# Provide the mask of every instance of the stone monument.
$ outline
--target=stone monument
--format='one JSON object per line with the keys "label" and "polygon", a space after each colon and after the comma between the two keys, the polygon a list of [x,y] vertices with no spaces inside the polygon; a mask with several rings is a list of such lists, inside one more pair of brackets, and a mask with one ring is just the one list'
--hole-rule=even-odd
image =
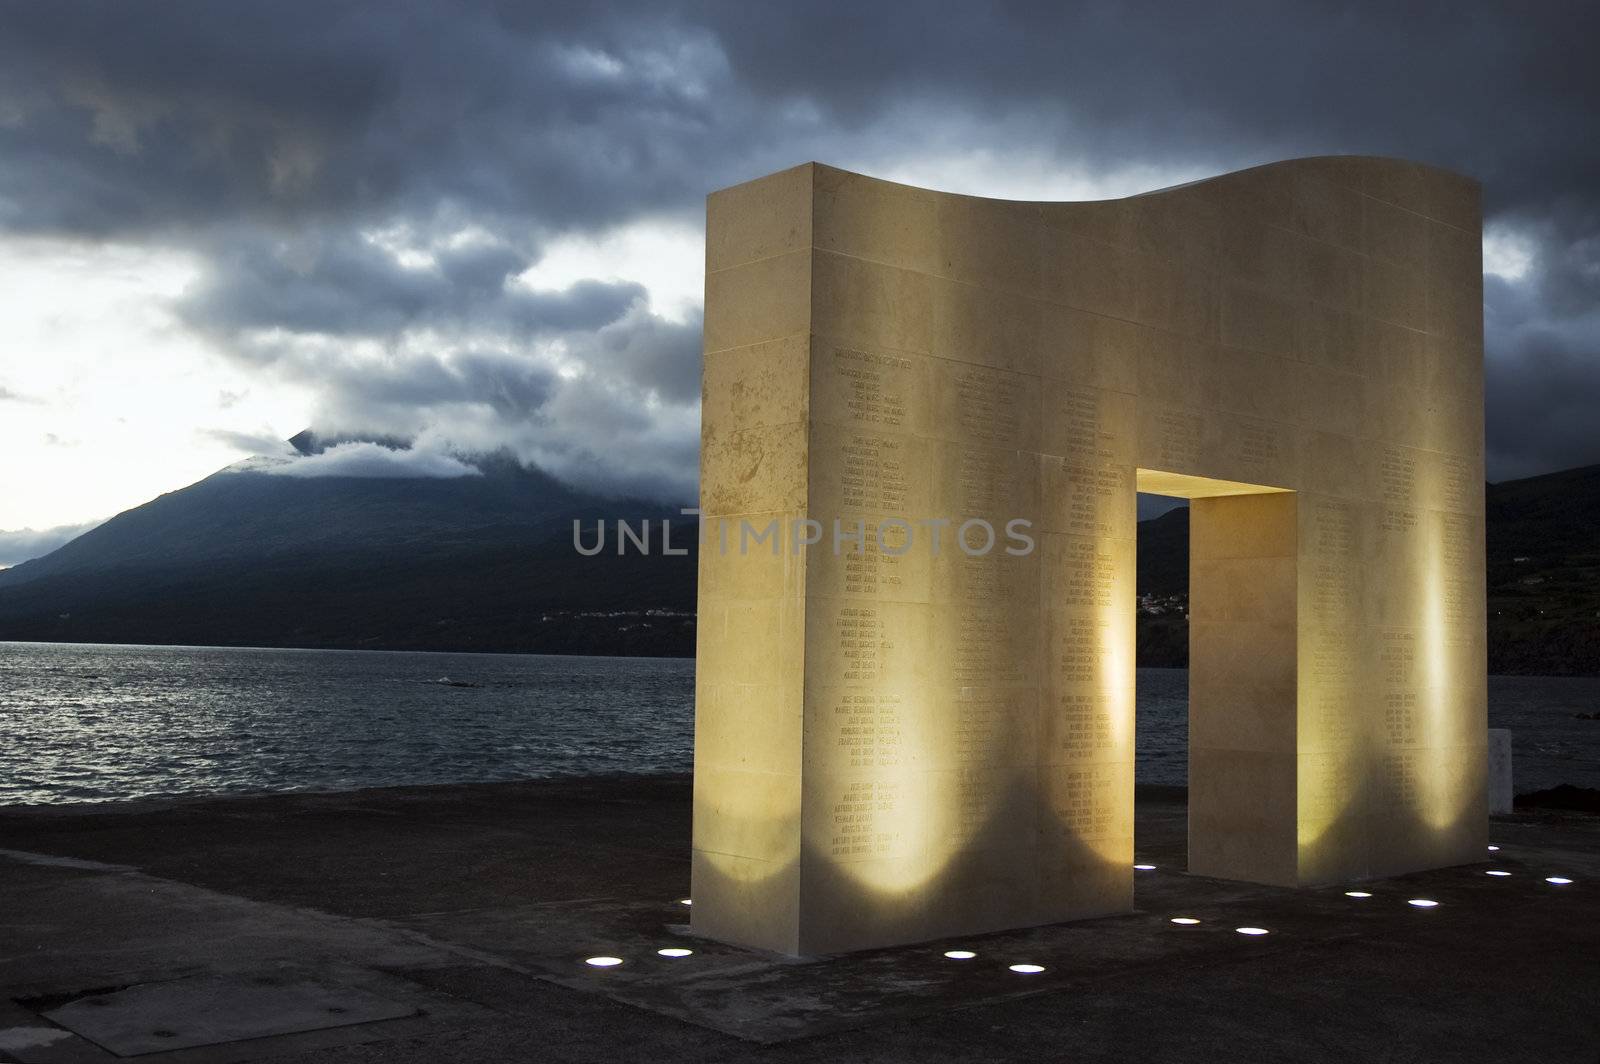
{"label": "stone monument", "polygon": [[713,194],[708,200],[692,927],[710,937],[795,955],[844,951],[1129,911],[1132,906],[1136,491],[1191,499],[1189,872],[1293,887],[1383,876],[1480,859],[1487,837],[1480,192],[1471,180],[1406,161],[1337,157],[1287,161],[1128,199],[1081,203],[1008,202],[925,191],[811,163]]}

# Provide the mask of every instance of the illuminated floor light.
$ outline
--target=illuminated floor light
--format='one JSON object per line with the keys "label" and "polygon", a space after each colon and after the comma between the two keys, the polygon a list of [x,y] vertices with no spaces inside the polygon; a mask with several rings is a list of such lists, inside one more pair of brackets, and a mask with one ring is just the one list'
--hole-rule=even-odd
{"label": "illuminated floor light", "polygon": [[1200,919],[1189,917],[1175,917],[1170,920],[1171,923],[1181,925],[1191,925],[1200,924]]}
{"label": "illuminated floor light", "polygon": [[1567,885],[1573,882],[1570,878],[1559,876],[1546,877],[1545,882],[1556,885]]}
{"label": "illuminated floor light", "polygon": [[680,958],[692,955],[693,951],[685,948],[664,948],[657,951],[657,954],[663,957],[674,958]]}
{"label": "illuminated floor light", "polygon": [[1045,968],[1041,965],[1028,963],[1010,964],[1009,968],[1010,971],[1022,974],[1036,974],[1044,972]]}
{"label": "illuminated floor light", "polygon": [[610,956],[594,956],[586,959],[585,963],[591,966],[605,968],[619,965],[623,963],[621,958]]}
{"label": "illuminated floor light", "polygon": [[1419,899],[1409,899],[1407,903],[1414,907],[1423,908],[1430,908],[1438,906],[1438,902],[1433,900],[1417,898]]}
{"label": "illuminated floor light", "polygon": [[1499,852],[1500,847],[1496,845],[1488,845],[1487,850],[1491,852]]}
{"label": "illuminated floor light", "polygon": [[680,904],[684,906],[692,906],[692,899],[685,898],[680,900]]}
{"label": "illuminated floor light", "polygon": [[1157,867],[1152,864],[1136,864],[1132,867],[1137,870],[1153,870]]}
{"label": "illuminated floor light", "polygon": [[975,952],[967,950],[951,950],[944,952],[943,956],[949,959],[960,960],[968,960],[973,959],[977,956]]}
{"label": "illuminated floor light", "polygon": [[1239,927],[1235,929],[1237,933],[1250,936],[1260,936],[1269,934],[1269,930],[1262,928],[1245,926],[1247,927]]}
{"label": "illuminated floor light", "polygon": [[1363,899],[1372,897],[1371,892],[1361,891],[1344,891],[1345,896],[1353,898]]}
{"label": "illuminated floor light", "polygon": [[1489,876],[1498,877],[1506,877],[1511,875],[1511,872],[1500,870],[1488,870],[1485,874]]}

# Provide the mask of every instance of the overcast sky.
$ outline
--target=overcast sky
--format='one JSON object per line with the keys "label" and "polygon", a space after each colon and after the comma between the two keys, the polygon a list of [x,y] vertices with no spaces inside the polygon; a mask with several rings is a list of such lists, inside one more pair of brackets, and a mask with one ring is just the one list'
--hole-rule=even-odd
{"label": "overcast sky", "polygon": [[1593,4],[937,4],[908,9],[868,2],[677,4],[168,2],[91,4],[0,2],[0,531],[80,526],[176,488],[304,429],[415,437],[415,451],[378,465],[456,476],[448,451],[504,447],[564,478],[608,490],[690,498],[696,458],[703,201],[708,191],[811,159],[927,187],[1005,197],[1073,200],[1133,193],[1289,156],[1329,153],[1397,154],[1463,171],[1485,182],[1489,475],[1495,480],[1600,461],[1600,66],[1592,53],[1600,28]]}

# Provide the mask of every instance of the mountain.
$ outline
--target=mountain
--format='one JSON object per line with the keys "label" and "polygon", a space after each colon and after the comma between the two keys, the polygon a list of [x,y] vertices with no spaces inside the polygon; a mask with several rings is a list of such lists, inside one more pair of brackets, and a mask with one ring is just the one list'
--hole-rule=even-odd
{"label": "mountain", "polygon": [[1600,464],[1488,486],[1486,517],[1489,661],[1490,672],[1560,675],[1600,675]]}
{"label": "mountain", "polygon": [[[0,640],[22,640],[680,655],[693,651],[694,556],[580,555],[572,548],[572,521],[581,520],[592,538],[595,520],[675,520],[674,545],[692,546],[693,529],[672,506],[581,493],[504,455],[473,457],[477,475],[448,477],[294,476],[273,472],[274,462],[254,458],[121,514],[48,555],[0,572]],[[295,438],[302,453],[320,453],[335,441]]]}
{"label": "mountain", "polygon": [[1142,667],[1186,667],[1188,660],[1187,606],[1189,573],[1189,508],[1184,506],[1169,511],[1159,517],[1139,522],[1137,527],[1136,590],[1138,597],[1136,664]]}
{"label": "mountain", "polygon": [[1189,511],[1186,505],[1167,512],[1159,517],[1139,522],[1137,528],[1136,590],[1139,595],[1158,599],[1187,594],[1189,573]]}

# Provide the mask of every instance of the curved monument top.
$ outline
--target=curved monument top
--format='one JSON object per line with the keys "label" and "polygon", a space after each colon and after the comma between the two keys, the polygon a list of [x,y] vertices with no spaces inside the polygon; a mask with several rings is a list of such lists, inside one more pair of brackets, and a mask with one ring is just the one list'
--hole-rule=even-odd
{"label": "curved monument top", "polygon": [[[1254,241],[1263,228],[1327,247],[1414,267],[1426,260],[1429,246],[1451,245],[1451,257],[1464,259],[1481,234],[1481,187],[1470,177],[1409,160],[1367,156],[1316,156],[1275,162],[1121,198],[1074,201],[1021,201],[931,190],[811,162],[711,193],[708,198],[707,267],[709,272],[805,246],[938,275],[956,276],[962,261],[972,259],[973,276],[957,278],[985,282],[999,263],[979,263],[984,248],[1036,246],[1044,259],[1110,248],[1113,253],[1181,260],[1203,269],[1222,245]],[[1011,278],[1024,288],[1040,287],[1024,278]],[[1091,242],[1075,251],[1073,241]]]}
{"label": "curved monument top", "polygon": [[1221,194],[1234,199],[1233,193],[1267,193],[1273,185],[1289,189],[1298,183],[1321,183],[1399,207],[1461,229],[1475,229],[1479,226],[1481,184],[1467,175],[1417,161],[1391,157],[1360,155],[1323,155],[1280,160],[1124,196],[1098,200],[1017,200],[945,191],[879,178],[815,161],[801,164],[788,172],[812,169],[820,179],[818,188],[826,188],[828,176],[871,183],[912,196],[927,196],[984,203],[1067,209],[1146,201],[1163,197]]}

